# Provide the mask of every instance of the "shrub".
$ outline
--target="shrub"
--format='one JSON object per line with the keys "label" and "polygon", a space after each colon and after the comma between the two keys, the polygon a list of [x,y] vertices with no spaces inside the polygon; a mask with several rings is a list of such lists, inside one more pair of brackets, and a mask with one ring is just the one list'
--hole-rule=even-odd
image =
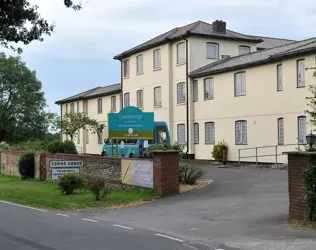
{"label": "shrub", "polygon": [[228,145],[227,144],[224,140],[220,142],[219,141],[216,145],[215,143],[212,153],[213,158],[217,161],[222,162],[223,162],[223,152],[225,149],[227,153],[228,149]]}
{"label": "shrub", "polygon": [[59,177],[57,186],[61,191],[62,194],[69,195],[73,194],[73,192],[77,189],[78,189],[82,188],[83,184],[83,180],[82,179],[78,174],[74,173],[68,173],[64,174],[60,177]]}
{"label": "shrub", "polygon": [[310,220],[314,222],[316,221],[316,184],[315,186],[316,180],[316,163],[314,162],[313,162],[310,167],[302,170],[302,175],[305,186],[305,199],[308,205],[309,217]]}
{"label": "shrub", "polygon": [[21,142],[17,144],[12,146],[12,148],[20,150],[33,151],[40,151],[44,149],[44,142],[39,140],[29,140],[27,141]]}
{"label": "shrub", "polygon": [[185,145],[183,144],[178,144],[176,141],[175,143],[171,145],[165,144],[160,144],[152,145],[149,147],[145,149],[145,154],[147,158],[153,158],[153,152],[151,151],[158,150],[176,150],[180,151],[180,157],[183,158],[184,158],[185,153],[183,151],[185,147]]}
{"label": "shrub", "polygon": [[180,164],[180,171],[179,180],[181,184],[195,185],[197,182],[197,180],[201,178],[204,174],[204,172],[200,169],[198,169],[188,165],[188,164],[181,161]]}
{"label": "shrub", "polygon": [[35,158],[35,153],[31,152],[27,152],[23,154],[22,154],[18,162],[19,173],[20,173],[22,179],[34,178],[35,176],[35,161],[34,156]]}
{"label": "shrub", "polygon": [[63,152],[61,153],[70,154],[76,154],[78,153],[75,145],[73,141],[67,140],[62,143],[63,145]]}
{"label": "shrub", "polygon": [[0,143],[0,149],[2,149],[6,150],[10,149],[10,146],[7,142],[3,141],[1,142]]}
{"label": "shrub", "polygon": [[104,179],[103,179],[99,177],[87,177],[85,181],[85,184],[88,189],[92,192],[94,196],[96,201],[98,201],[104,198],[110,194],[110,189],[106,188]]}
{"label": "shrub", "polygon": [[73,141],[67,140],[63,142],[59,141],[60,140],[56,140],[48,144],[47,148],[49,152],[54,154],[59,153],[72,154],[76,154],[78,153],[75,145]]}
{"label": "shrub", "polygon": [[63,143],[61,141],[57,140],[50,142],[47,146],[47,148],[49,152],[54,154],[57,153],[62,153],[63,149]]}

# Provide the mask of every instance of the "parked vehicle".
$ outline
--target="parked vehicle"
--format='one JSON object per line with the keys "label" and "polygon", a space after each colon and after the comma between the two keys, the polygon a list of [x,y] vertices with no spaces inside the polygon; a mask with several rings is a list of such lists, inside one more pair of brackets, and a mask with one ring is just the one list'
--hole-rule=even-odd
{"label": "parked vehicle", "polygon": [[[130,158],[134,157],[138,158],[144,156],[144,140],[119,140],[117,145],[115,141],[105,139],[103,149],[101,155],[105,157],[110,157],[114,156],[123,157]],[[148,140],[148,146],[159,144],[166,144],[170,145],[170,136],[168,127],[166,122],[155,121],[153,131],[154,129],[154,140]],[[121,141],[125,142],[124,143],[124,150],[121,145]]]}

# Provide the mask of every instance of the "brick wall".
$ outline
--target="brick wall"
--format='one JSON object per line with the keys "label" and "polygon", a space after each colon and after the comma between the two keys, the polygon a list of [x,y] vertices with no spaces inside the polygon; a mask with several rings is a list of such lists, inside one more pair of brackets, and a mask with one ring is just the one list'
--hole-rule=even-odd
{"label": "brick wall", "polygon": [[0,150],[0,173],[6,175],[16,176],[20,177],[18,166],[18,161],[20,157],[24,152],[22,151],[4,150]]}
{"label": "brick wall", "polygon": [[153,176],[154,180],[154,192],[159,195],[166,196],[170,196],[179,193],[179,175],[180,167],[179,169],[180,156],[178,151],[153,151],[153,164],[154,172]]}
{"label": "brick wall", "polygon": [[35,158],[36,164],[36,169],[38,169],[36,177],[41,180],[51,180],[51,174],[50,161],[55,160],[80,160],[84,162],[84,167],[80,169],[80,174],[84,176],[88,175],[91,176],[96,176],[101,177],[105,179],[114,183],[121,183],[121,159],[115,158],[108,158],[97,156],[75,155],[60,154],[56,154],[38,153]]}
{"label": "brick wall", "polygon": [[288,154],[288,179],[289,201],[289,214],[291,218],[298,220],[308,220],[308,207],[306,202],[304,198],[305,194],[305,186],[302,177],[302,168],[308,168],[312,160],[316,158],[316,153],[310,152],[292,152]]}

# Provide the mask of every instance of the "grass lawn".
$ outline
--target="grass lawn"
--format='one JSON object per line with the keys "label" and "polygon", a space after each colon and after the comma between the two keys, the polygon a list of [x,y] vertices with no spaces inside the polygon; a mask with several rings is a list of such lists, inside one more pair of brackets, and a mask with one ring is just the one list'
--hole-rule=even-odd
{"label": "grass lawn", "polygon": [[136,203],[142,201],[152,200],[155,196],[151,190],[133,190],[129,191],[117,190],[112,190],[112,193],[104,200],[96,202],[92,193],[88,190],[83,189],[72,195],[61,195],[60,190],[56,189],[56,184],[51,182],[39,182],[34,185],[12,186],[0,187],[0,200],[4,200],[19,203],[25,205],[29,205],[41,208],[64,210],[70,210],[85,209],[95,207],[108,207],[124,205]]}
{"label": "grass lawn", "polygon": [[1,175],[0,173],[0,185],[6,184],[10,184],[14,182],[15,183],[20,183],[18,182],[22,183],[21,180],[21,178],[19,177],[11,176]]}

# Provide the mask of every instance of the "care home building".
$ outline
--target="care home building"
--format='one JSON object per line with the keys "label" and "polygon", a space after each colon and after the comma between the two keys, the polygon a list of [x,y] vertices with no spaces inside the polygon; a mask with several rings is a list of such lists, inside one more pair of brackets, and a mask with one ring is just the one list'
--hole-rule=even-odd
{"label": "care home building", "polygon": [[[121,89],[116,93],[122,95],[122,107],[136,106],[147,112],[155,112],[155,120],[167,121],[172,141],[186,144],[186,151],[190,157],[198,159],[212,159],[213,144],[224,139],[229,145],[229,160],[238,161],[240,157],[251,156],[255,154],[254,150],[244,150],[239,152],[239,149],[269,145],[272,148],[258,149],[258,154],[272,156],[259,158],[259,161],[275,161],[275,154],[284,151],[296,149],[299,144],[304,144],[308,120],[305,116],[306,104],[305,96],[310,95],[307,86],[313,84],[313,71],[306,69],[315,67],[316,45],[314,39],[299,41],[246,35],[228,30],[225,22],[216,21],[211,24],[199,21],[185,26],[173,29],[114,57],[121,62]],[[241,159],[247,161],[256,161],[254,157]],[[279,156],[278,161],[283,162],[286,157]],[[97,110],[97,103],[89,102]],[[66,98],[62,107],[69,103]]]}

